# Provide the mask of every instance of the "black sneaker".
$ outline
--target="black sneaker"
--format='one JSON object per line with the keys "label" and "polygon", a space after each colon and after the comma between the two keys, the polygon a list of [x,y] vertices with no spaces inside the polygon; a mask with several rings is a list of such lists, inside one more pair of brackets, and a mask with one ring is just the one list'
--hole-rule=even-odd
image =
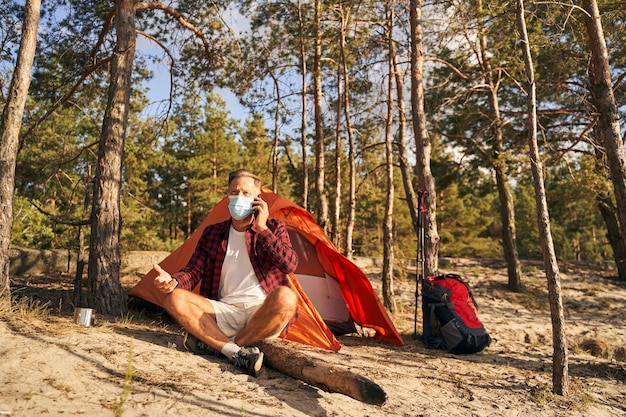
{"label": "black sneaker", "polygon": [[264,355],[257,347],[243,347],[232,359],[233,363],[247,374],[252,376],[257,377],[259,372],[262,368]]}
{"label": "black sneaker", "polygon": [[198,355],[209,355],[219,357],[223,357],[224,355],[196,337],[186,331],[183,342],[183,346],[189,351]]}

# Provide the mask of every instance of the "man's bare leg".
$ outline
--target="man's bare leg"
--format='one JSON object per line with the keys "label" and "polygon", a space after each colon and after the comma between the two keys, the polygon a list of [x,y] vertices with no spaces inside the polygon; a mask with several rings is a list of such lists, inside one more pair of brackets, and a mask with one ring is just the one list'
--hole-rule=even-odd
{"label": "man's bare leg", "polygon": [[164,300],[164,307],[183,328],[196,337],[213,348],[217,351],[221,351],[225,344],[231,341],[220,329],[217,324],[213,307],[209,300],[193,292],[181,289],[174,289],[171,293],[167,294]]}
{"label": "man's bare leg", "polygon": [[291,288],[285,286],[281,286],[269,294],[263,304],[251,317],[246,327],[234,340],[237,345],[242,346],[250,346],[256,342],[275,335],[282,331],[285,326],[294,315],[297,307],[297,296]]}

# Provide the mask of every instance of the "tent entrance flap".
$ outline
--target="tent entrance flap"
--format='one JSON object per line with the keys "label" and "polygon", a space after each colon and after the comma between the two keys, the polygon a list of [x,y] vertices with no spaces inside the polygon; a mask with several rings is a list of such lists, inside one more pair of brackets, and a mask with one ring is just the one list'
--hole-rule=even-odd
{"label": "tent entrance flap", "polygon": [[299,264],[295,275],[307,296],[331,331],[336,335],[342,335],[356,332],[356,328],[343,296],[340,285],[336,278],[326,272],[318,258],[317,250],[314,244],[296,229],[288,228],[290,239],[293,247],[299,255]]}
{"label": "tent entrance flap", "polygon": [[356,328],[342,294],[340,286],[337,280],[327,274],[322,276],[302,274],[296,274],[296,277],[310,300],[322,317],[324,321],[332,332],[336,335],[342,335],[356,332]]}

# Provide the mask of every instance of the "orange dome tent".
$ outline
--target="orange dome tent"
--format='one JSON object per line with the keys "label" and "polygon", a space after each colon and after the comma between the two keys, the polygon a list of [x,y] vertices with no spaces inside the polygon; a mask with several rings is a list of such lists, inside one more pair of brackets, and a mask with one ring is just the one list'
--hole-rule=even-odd
{"label": "orange dome tent", "polygon": [[[347,333],[354,329],[354,322],[362,327],[374,330],[376,338],[397,345],[402,345],[403,341],[378,298],[364,273],[351,261],[339,253],[312,216],[307,211],[286,199],[264,188],[261,196],[268,204],[271,218],[280,219],[286,223],[294,249],[298,252],[300,263],[295,273],[290,275],[290,282],[299,295],[299,317],[289,330],[285,339],[329,350],[338,351],[341,347],[333,333]],[[160,266],[172,274],[185,266],[190,258],[203,231],[209,225],[229,219],[228,198],[223,198],[207,216],[199,228],[177,249],[161,262]],[[152,284],[157,272],[150,270],[130,292],[129,295],[138,297],[162,307],[163,294]]]}

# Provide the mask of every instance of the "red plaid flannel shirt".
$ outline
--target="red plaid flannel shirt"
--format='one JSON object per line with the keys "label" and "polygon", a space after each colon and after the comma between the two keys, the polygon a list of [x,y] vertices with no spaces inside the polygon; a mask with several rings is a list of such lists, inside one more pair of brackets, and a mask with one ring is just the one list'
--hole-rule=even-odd
{"label": "red plaid flannel shirt", "polygon": [[[253,269],[264,290],[268,293],[282,285],[289,286],[289,282],[286,275],[295,271],[298,264],[298,255],[292,247],[284,222],[271,218],[267,223],[268,229],[258,234],[250,228],[246,233],[246,244]],[[200,295],[217,300],[222,266],[225,258],[231,221],[227,221],[206,227],[187,265],[178,272],[171,276],[178,281],[178,288],[191,290],[200,282]]]}

